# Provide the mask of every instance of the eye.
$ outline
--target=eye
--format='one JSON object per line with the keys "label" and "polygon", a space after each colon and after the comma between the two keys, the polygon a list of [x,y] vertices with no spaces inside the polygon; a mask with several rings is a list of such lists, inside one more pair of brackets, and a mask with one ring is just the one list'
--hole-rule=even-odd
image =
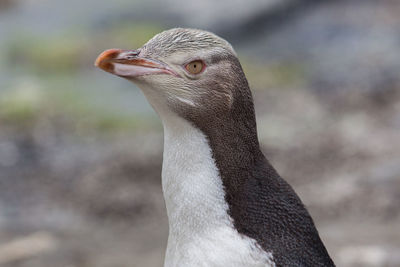
{"label": "eye", "polygon": [[204,70],[205,64],[200,60],[195,60],[185,65],[185,69],[191,74],[198,74]]}

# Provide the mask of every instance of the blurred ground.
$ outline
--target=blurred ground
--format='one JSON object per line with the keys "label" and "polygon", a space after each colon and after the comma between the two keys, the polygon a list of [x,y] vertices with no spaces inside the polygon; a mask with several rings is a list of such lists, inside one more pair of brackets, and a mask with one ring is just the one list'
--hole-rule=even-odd
{"label": "blurred ground", "polygon": [[[167,234],[167,223],[160,183],[162,144],[162,130],[157,118],[139,91],[131,84],[96,70],[92,66],[94,58],[104,49],[112,47],[133,48],[141,45],[156,32],[178,25],[207,28],[228,37],[237,49],[254,93],[260,139],[266,155],[284,178],[293,186],[309,209],[324,241],[337,266],[400,266],[400,50],[400,4],[396,1],[308,1],[304,6],[293,0],[284,9],[273,1],[250,1],[237,16],[218,16],[219,12],[206,12],[213,3],[205,0],[199,7],[209,16],[203,18],[191,7],[178,9],[173,6],[183,4],[178,0],[168,1],[169,7],[164,9],[156,1],[142,2],[117,1],[113,3],[86,1],[77,12],[78,2],[71,1],[67,8],[61,1],[0,1],[0,114],[0,267],[89,267],[162,266]],[[222,10],[227,2],[221,1],[216,10]]]}

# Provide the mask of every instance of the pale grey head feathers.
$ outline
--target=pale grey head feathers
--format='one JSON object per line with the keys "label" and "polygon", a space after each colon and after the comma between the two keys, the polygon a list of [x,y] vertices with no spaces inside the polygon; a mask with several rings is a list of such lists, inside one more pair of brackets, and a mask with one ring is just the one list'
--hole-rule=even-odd
{"label": "pale grey head feathers", "polygon": [[173,29],[167,30],[156,35],[143,46],[142,49],[148,55],[155,55],[163,57],[167,57],[176,52],[183,52],[188,53],[204,49],[222,49],[231,54],[237,56],[232,46],[225,40],[212,33],[203,30],[180,28],[175,28]]}
{"label": "pale grey head feathers", "polygon": [[[180,77],[168,75],[153,75],[140,77],[133,80],[142,88],[144,92],[155,91],[169,108],[181,116],[193,121],[188,118],[189,114],[206,119],[211,115],[216,114],[222,116],[231,109],[234,102],[240,103],[251,95],[247,82],[233,47],[225,40],[210,32],[194,29],[175,28],[157,34],[140,49],[140,55],[146,58],[156,59],[166,64],[177,73]],[[196,75],[192,75],[185,70],[185,65],[196,60],[201,60],[205,66],[204,71]],[[153,103],[153,107],[157,110],[157,104]]]}

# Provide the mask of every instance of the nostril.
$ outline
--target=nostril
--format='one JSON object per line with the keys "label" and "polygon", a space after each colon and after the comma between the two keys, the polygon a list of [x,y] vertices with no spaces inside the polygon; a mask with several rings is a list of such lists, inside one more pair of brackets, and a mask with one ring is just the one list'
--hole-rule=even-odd
{"label": "nostril", "polygon": [[127,59],[133,59],[133,58],[138,56],[140,53],[140,51],[138,50],[134,50],[127,52],[125,56]]}

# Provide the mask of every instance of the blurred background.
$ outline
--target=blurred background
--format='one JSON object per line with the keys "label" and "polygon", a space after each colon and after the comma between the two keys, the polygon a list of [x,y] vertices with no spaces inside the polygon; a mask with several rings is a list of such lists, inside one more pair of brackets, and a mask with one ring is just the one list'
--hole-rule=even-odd
{"label": "blurred background", "polygon": [[296,190],[310,211],[329,252],[338,266],[400,266],[400,1],[392,0],[320,0],[246,0],[197,1],[171,0],[164,1],[102,0],[0,0],[0,267],[93,267],[162,266],[168,228],[160,182],[160,170],[162,159],[162,128],[159,120],[141,93],[133,84],[94,68],[93,63],[98,54],[108,48],[138,48],[159,31],[177,26],[202,28],[215,32],[230,41],[237,51],[254,93],[259,135],[265,154],[280,173]]}

